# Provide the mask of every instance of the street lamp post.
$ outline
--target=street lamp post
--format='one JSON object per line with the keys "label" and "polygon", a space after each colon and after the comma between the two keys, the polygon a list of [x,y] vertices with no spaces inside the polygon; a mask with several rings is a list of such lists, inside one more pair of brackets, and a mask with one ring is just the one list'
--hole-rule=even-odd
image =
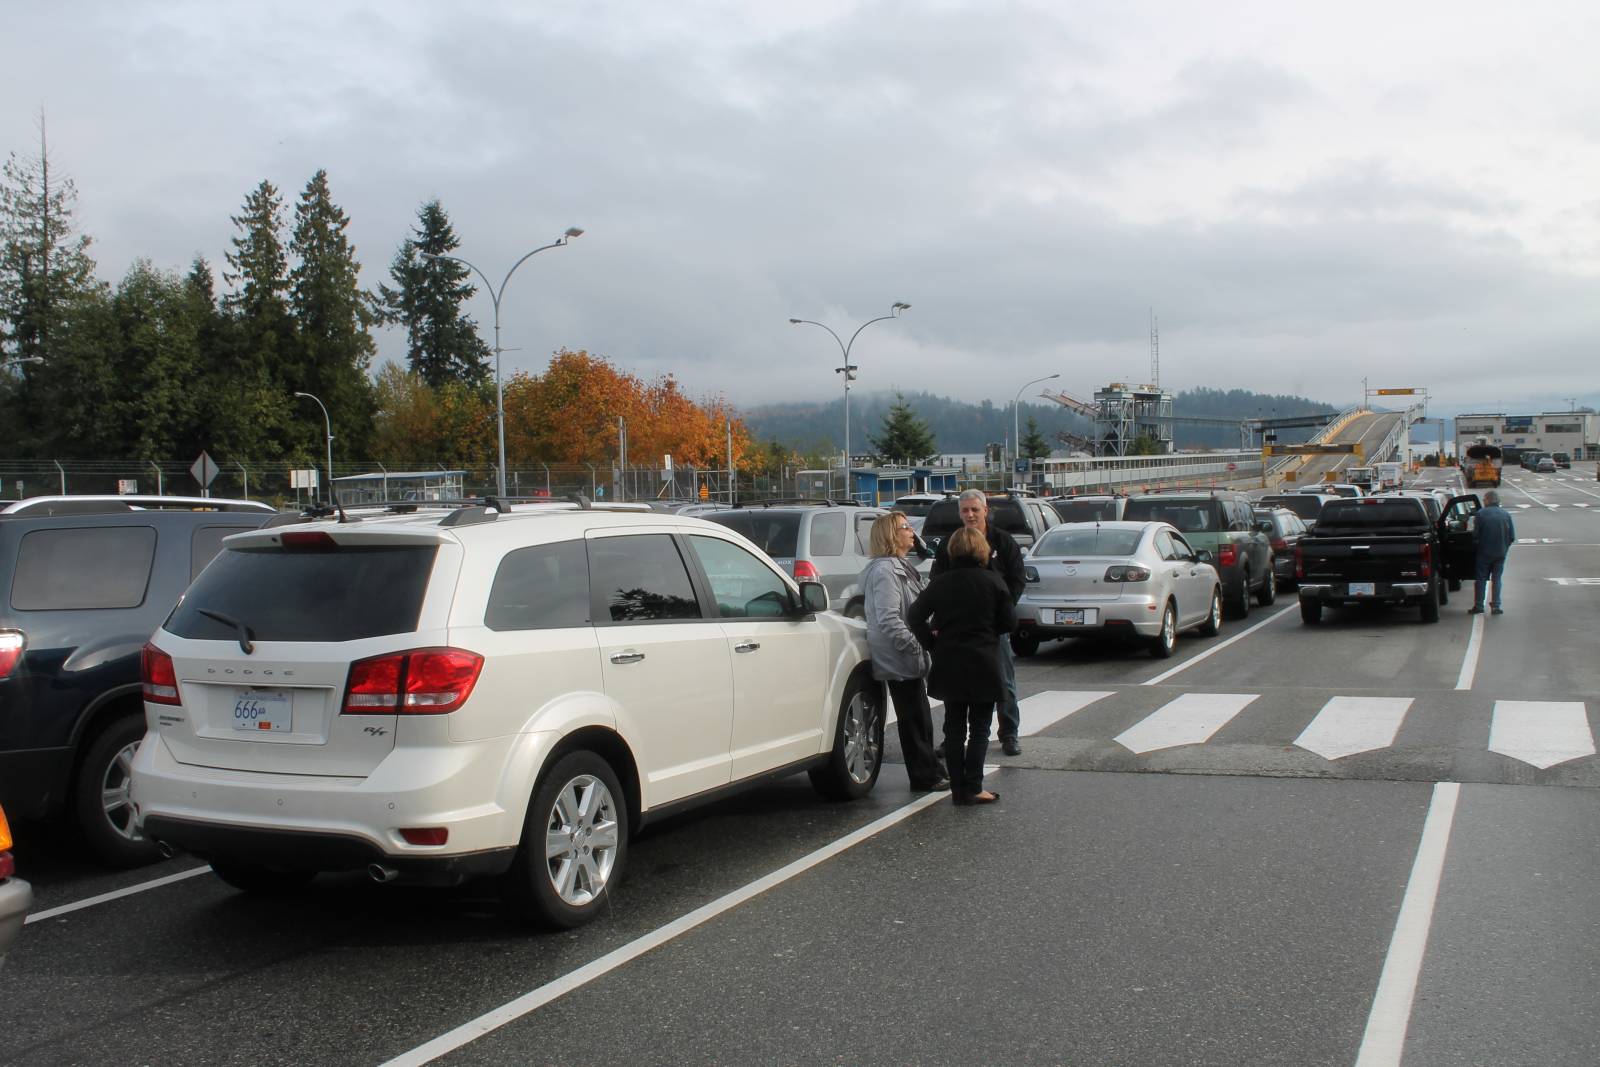
{"label": "street lamp post", "polygon": [[1015,468],[1015,460],[1020,459],[1020,438],[1019,419],[1020,397],[1023,391],[1031,386],[1047,380],[1057,379],[1061,376],[1058,372],[1025,383],[1017,392],[1014,402],[1013,460]]}
{"label": "street lamp post", "polygon": [[790,317],[790,324],[810,324],[824,329],[832,336],[841,349],[844,365],[835,371],[844,375],[844,404],[845,416],[843,469],[845,496],[847,500],[853,498],[850,481],[850,412],[849,399],[850,383],[854,378],[854,373],[858,368],[850,362],[850,351],[857,337],[868,326],[876,322],[897,318],[902,311],[910,309],[911,305],[903,302],[896,302],[892,305],[890,314],[870,319],[860,325],[852,335],[848,343],[843,341],[835,331],[820,322]]}
{"label": "street lamp post", "polygon": [[494,320],[494,346],[498,448],[497,493],[502,499],[506,494],[506,459],[503,390],[501,369],[500,318],[501,298],[512,276],[520,266],[535,254],[553,248],[564,246],[571,239],[583,235],[583,228],[569,227],[560,238],[549,244],[533,249],[517,260],[507,272],[497,290],[482,270],[470,262],[460,257],[418,251],[419,257],[428,260],[447,260],[459,263],[476,273],[483,281],[492,300]]}
{"label": "street lamp post", "polygon": [[39,364],[45,362],[42,356],[20,356],[5,360],[0,360],[0,369],[12,366],[18,366],[24,364]]}
{"label": "street lamp post", "polygon": [[333,472],[332,449],[333,436],[331,430],[331,420],[326,407],[320,399],[310,393],[295,391],[294,396],[312,399],[321,408],[325,418],[327,457],[328,487],[328,498],[330,505],[337,503],[333,485]]}

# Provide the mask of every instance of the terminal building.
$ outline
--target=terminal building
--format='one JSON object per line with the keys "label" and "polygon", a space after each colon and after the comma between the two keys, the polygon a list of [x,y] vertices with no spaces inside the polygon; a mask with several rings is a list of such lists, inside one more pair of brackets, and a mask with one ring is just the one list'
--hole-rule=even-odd
{"label": "terminal building", "polygon": [[1600,458],[1600,414],[1585,412],[1548,412],[1536,415],[1511,415],[1500,413],[1459,414],[1455,418],[1456,455],[1462,455],[1464,448],[1480,438],[1503,449],[1536,450],[1547,452],[1567,452],[1573,459]]}

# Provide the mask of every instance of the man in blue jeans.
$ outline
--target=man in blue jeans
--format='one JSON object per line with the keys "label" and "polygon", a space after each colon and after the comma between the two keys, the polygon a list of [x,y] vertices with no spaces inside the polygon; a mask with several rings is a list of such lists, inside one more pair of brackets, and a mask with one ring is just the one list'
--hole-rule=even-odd
{"label": "man in blue jeans", "polygon": [[[982,532],[991,549],[990,568],[1002,578],[1011,594],[1013,604],[1019,599],[1025,587],[1022,551],[1011,536],[990,522],[986,494],[977,489],[967,489],[958,496],[958,510],[963,525]],[[999,726],[998,733],[1005,755],[1020,755],[1020,710],[1016,695],[1015,668],[1008,633],[999,637],[999,656],[1004,684],[1004,695],[997,705]],[[937,576],[950,566],[948,554],[949,537],[938,545],[929,577]]]}
{"label": "man in blue jeans", "polygon": [[1475,577],[1474,604],[1469,614],[1483,614],[1486,592],[1492,583],[1491,612],[1495,615],[1503,614],[1502,599],[1503,571],[1507,555],[1516,538],[1514,524],[1510,514],[1500,507],[1500,498],[1497,490],[1488,490],[1484,496],[1484,506],[1475,515]]}

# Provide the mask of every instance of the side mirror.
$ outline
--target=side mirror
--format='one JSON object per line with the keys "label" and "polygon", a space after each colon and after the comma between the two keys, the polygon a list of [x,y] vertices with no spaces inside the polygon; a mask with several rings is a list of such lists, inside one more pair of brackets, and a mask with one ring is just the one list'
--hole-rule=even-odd
{"label": "side mirror", "polygon": [[1195,557],[1198,562],[1210,564],[1214,562],[1214,556],[1210,549],[1200,549],[1195,553]]}
{"label": "side mirror", "polygon": [[800,581],[799,586],[801,597],[801,608],[804,613],[820,613],[828,610],[829,600],[826,588],[822,583],[813,581]]}

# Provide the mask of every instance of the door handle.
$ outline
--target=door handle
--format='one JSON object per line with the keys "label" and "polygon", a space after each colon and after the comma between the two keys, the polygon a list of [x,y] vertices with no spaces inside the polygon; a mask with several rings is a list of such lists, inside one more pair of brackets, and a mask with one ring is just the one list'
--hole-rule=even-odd
{"label": "door handle", "polygon": [[752,652],[760,649],[761,646],[759,642],[751,641],[744,641],[734,645],[734,651],[738,653]]}
{"label": "door handle", "polygon": [[622,664],[633,663],[645,659],[645,653],[632,649],[625,649],[611,654],[609,658],[613,663]]}

